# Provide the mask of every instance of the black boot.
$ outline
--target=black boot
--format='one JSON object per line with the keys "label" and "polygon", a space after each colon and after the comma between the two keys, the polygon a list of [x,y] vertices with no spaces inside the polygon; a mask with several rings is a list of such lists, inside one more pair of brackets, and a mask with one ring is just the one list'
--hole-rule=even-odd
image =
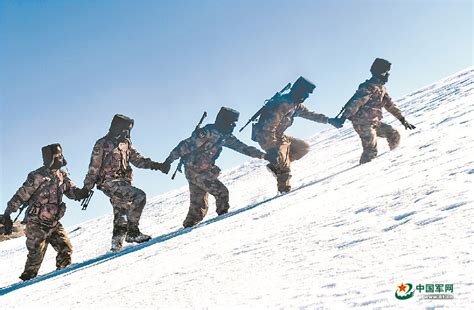
{"label": "black boot", "polygon": [[183,227],[185,228],[192,227],[196,225],[201,221],[199,220],[193,219],[192,217],[188,215],[184,221],[183,223]]}
{"label": "black boot", "polygon": [[20,276],[19,278],[24,281],[26,281],[36,277],[37,275],[37,273],[34,273],[30,271],[24,271]]}
{"label": "black boot", "polygon": [[148,241],[151,239],[151,236],[141,233],[137,225],[129,225],[127,235],[125,241],[129,243],[134,243],[132,242],[139,243],[140,243]]}
{"label": "black boot", "polygon": [[217,211],[218,216],[220,216],[228,213],[228,210],[221,210]]}
{"label": "black boot", "polygon": [[284,185],[278,185],[278,192],[282,194],[283,194],[287,193],[291,191],[291,187],[292,186],[288,185],[282,184]]}

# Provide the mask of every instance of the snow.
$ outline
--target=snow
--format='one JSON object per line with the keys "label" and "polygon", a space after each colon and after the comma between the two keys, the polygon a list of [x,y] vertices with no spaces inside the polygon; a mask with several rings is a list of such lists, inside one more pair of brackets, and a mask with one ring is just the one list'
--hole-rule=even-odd
{"label": "snow", "polygon": [[[286,195],[276,196],[276,181],[266,170],[264,161],[252,160],[223,173],[221,179],[231,192],[231,213],[216,219],[214,199],[210,199],[210,210],[204,222],[193,229],[181,229],[189,202],[187,187],[180,188],[149,200],[141,219],[141,230],[155,237],[150,242],[136,246],[128,246],[121,252],[108,255],[112,228],[112,215],[101,217],[68,228],[74,250],[72,268],[0,291],[0,304],[4,309],[58,307],[72,309],[97,308],[343,308],[471,308],[473,303],[473,254],[474,244],[472,223],[474,206],[473,185],[474,68],[469,68],[397,100],[408,121],[418,126],[414,131],[405,131],[399,123],[385,112],[385,121],[397,127],[402,135],[401,145],[395,151],[389,151],[386,141],[379,139],[379,157],[370,163],[358,166],[361,149],[360,142],[349,123],[341,129],[327,129],[309,140],[312,150],[305,158],[293,164],[293,190]],[[5,287],[17,282],[26,258],[25,237],[0,243],[0,286]],[[394,297],[398,284],[409,282],[414,285],[431,283],[454,284],[453,300],[426,300],[417,292],[412,299],[399,300]],[[49,248],[39,274],[47,274],[55,269],[55,251]]]}

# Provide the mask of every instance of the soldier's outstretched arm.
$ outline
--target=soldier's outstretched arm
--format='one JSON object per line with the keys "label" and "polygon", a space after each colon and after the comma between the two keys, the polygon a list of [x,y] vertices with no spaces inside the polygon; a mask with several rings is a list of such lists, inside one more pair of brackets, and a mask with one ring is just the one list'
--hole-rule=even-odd
{"label": "soldier's outstretched arm", "polygon": [[315,112],[310,110],[306,107],[304,105],[300,104],[297,109],[295,115],[295,116],[300,117],[320,123],[324,123],[324,124],[328,123],[328,117],[323,114],[319,114]]}
{"label": "soldier's outstretched arm", "polygon": [[245,155],[256,158],[263,159],[265,158],[265,153],[254,147],[250,146],[247,145],[239,140],[234,136],[233,135],[228,138],[225,139],[225,141],[224,146],[225,146]]}
{"label": "soldier's outstretched arm", "polygon": [[27,178],[27,179],[23,184],[17,191],[10,200],[7,204],[7,207],[4,214],[9,215],[15,212],[19,209],[22,204],[26,203],[40,186],[44,182],[48,179],[38,173],[30,173]]}
{"label": "soldier's outstretched arm", "polygon": [[84,189],[91,190],[97,182],[99,177],[100,170],[102,165],[103,156],[104,152],[102,142],[101,144],[100,140],[95,143],[92,153],[89,166],[88,171],[84,180]]}
{"label": "soldier's outstretched arm", "polygon": [[135,166],[139,168],[150,169],[154,166],[155,162],[149,158],[146,158],[139,153],[133,146],[130,146],[130,162]]}
{"label": "soldier's outstretched arm", "polygon": [[70,199],[75,200],[81,200],[85,198],[89,195],[89,190],[78,188],[72,181],[69,177],[66,172],[62,172],[63,174],[63,181],[65,186],[64,195]]}

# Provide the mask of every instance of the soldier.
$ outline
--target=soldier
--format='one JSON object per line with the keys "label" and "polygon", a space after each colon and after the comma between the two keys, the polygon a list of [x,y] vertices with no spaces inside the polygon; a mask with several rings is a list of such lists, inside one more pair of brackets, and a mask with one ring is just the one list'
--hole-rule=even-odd
{"label": "soldier", "polygon": [[309,149],[309,144],[303,140],[288,136],[284,134],[285,130],[292,125],[295,117],[302,117],[320,123],[328,123],[333,124],[333,120],[322,114],[318,114],[308,109],[302,104],[309,95],[315,89],[315,85],[303,77],[299,77],[292,87],[288,94],[280,95],[273,98],[265,105],[261,111],[259,119],[252,129],[252,139],[258,143],[267,152],[267,156],[270,162],[267,167],[277,179],[277,188],[280,193],[285,193],[291,190],[290,180],[291,176],[291,171],[290,166],[291,162],[300,159],[308,153]]}
{"label": "soldier", "polygon": [[68,164],[64,158],[60,144],[52,144],[42,147],[42,153],[44,166],[29,173],[27,179],[7,204],[2,221],[5,227],[5,234],[11,234],[13,224],[9,214],[16,212],[24,203],[28,206],[25,219],[26,223],[26,245],[28,252],[25,268],[19,279],[25,281],[36,277],[49,243],[57,251],[56,262],[57,269],[62,269],[71,264],[72,245],[62,225],[59,221],[65,213],[66,206],[62,199],[64,193],[70,199],[80,200],[88,196],[87,191],[77,188],[69,178],[66,172],[60,168]]}
{"label": "soldier", "polygon": [[131,243],[133,242],[140,243],[150,240],[150,236],[140,232],[139,227],[139,221],[144,207],[146,203],[146,193],[132,185],[132,170],[130,163],[139,168],[157,170],[161,170],[161,164],[144,157],[138,153],[132,145],[130,138],[130,132],[134,124],[134,120],[120,114],[116,114],[113,118],[108,134],[95,143],[92,153],[88,171],[84,181],[84,190],[89,192],[95,185],[108,196],[113,207],[114,218],[113,223],[113,232],[111,246],[111,251],[117,251],[121,249],[124,241]]}
{"label": "soldier", "polygon": [[360,159],[360,165],[369,162],[377,156],[377,137],[387,138],[390,149],[392,150],[398,146],[400,141],[400,134],[395,128],[385,123],[381,122],[382,116],[382,108],[384,108],[402,123],[406,129],[414,130],[416,127],[406,121],[400,110],[388,94],[384,85],[388,80],[391,63],[384,59],[376,58],[372,65],[370,70],[372,77],[361,84],[356,92],[344,107],[340,118],[336,118],[337,127],[342,127],[346,119],[351,120],[353,127],[358,134],[362,142],[363,152]]}
{"label": "soldier", "polygon": [[216,211],[219,216],[227,213],[229,209],[229,192],[225,185],[217,179],[221,169],[214,163],[221,153],[223,145],[248,156],[261,159],[265,157],[264,153],[254,147],[248,146],[236,138],[232,133],[239,117],[239,112],[229,108],[222,107],[217,116],[214,124],[209,124],[194,131],[192,136],[180,142],[171,152],[163,164],[163,172],[168,173],[171,163],[180,157],[185,160],[185,175],[189,183],[190,197],[190,205],[188,213],[183,223],[183,227],[190,227],[195,225],[201,221],[207,213],[208,209],[208,192],[216,198]]}

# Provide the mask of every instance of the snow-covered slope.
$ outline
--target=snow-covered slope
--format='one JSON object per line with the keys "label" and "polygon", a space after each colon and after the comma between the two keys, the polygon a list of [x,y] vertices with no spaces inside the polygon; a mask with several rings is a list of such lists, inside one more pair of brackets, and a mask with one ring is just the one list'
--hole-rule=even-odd
{"label": "snow-covered slope", "polygon": [[[474,123],[474,69],[470,68],[397,100],[408,119],[418,126],[415,131],[405,131],[399,123],[386,113],[386,121],[395,125],[403,134],[399,149],[389,152],[385,141],[379,140],[379,158],[361,167],[357,165],[361,151],[360,142],[349,123],[342,130],[328,129],[310,139],[312,150],[303,160],[293,163],[293,191],[286,195],[275,197],[276,182],[264,167],[264,162],[254,160],[225,172],[221,179],[229,188],[231,195],[231,214],[215,219],[213,199],[206,221],[193,229],[180,229],[189,204],[187,188],[182,188],[150,199],[142,217],[141,229],[155,237],[150,243],[134,247],[129,247],[117,255],[105,255],[110,245],[112,215],[95,219],[69,228],[71,240],[74,246],[73,268],[26,286],[4,290],[0,302],[4,309],[43,307],[79,308],[132,307],[166,308],[171,307],[209,308],[224,307],[299,307],[348,308],[365,306],[371,308],[409,308],[434,307],[471,308],[473,303],[473,216],[474,140],[472,132]],[[0,243],[0,287],[17,282],[26,258],[25,238]],[[407,282],[413,284],[453,284],[453,300],[425,300],[418,291],[412,299],[398,300],[394,295],[399,285]],[[40,273],[44,274],[54,270],[54,249],[49,249]]]}

